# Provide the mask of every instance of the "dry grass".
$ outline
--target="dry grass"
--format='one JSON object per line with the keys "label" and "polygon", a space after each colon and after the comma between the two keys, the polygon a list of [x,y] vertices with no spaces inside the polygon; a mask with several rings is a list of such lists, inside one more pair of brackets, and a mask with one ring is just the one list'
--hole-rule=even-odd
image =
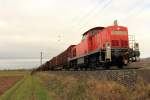
{"label": "dry grass", "polygon": [[49,93],[48,94],[56,100],[148,100],[150,97],[150,83],[149,85],[145,83],[143,79],[141,78],[138,79],[138,84],[136,84],[135,89],[130,89],[118,83],[113,81],[103,80],[99,80],[94,77],[96,76],[91,76],[87,78],[82,76],[78,77],[80,76],[77,77],[73,75],[64,74],[60,74],[50,73],[52,74],[46,73],[39,73],[35,74],[37,75],[43,80],[44,84],[47,89]]}
{"label": "dry grass", "polygon": [[87,85],[88,83],[87,91],[88,95],[88,99],[93,100],[100,100],[98,99],[103,100],[121,100],[126,99],[124,98],[128,95],[127,93],[127,89],[123,86],[119,84],[115,83],[117,82],[102,80],[97,80],[93,78],[92,78],[88,80]]}
{"label": "dry grass", "polygon": [[150,96],[150,84],[148,84],[140,77],[138,77],[138,84],[136,84],[136,86],[135,90],[131,91],[132,93],[131,99],[134,100],[149,100]]}

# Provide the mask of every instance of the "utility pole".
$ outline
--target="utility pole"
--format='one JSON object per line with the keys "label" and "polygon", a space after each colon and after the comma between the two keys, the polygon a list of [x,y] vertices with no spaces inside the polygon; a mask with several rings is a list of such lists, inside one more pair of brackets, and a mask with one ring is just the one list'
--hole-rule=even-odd
{"label": "utility pole", "polygon": [[41,60],[40,61],[41,66],[42,64],[43,52],[40,52],[40,58]]}

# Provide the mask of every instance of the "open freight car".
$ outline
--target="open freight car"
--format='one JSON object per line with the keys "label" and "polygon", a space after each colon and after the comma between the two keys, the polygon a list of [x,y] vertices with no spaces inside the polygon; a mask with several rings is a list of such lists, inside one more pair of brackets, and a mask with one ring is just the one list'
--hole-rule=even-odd
{"label": "open freight car", "polygon": [[76,45],[72,45],[68,47],[65,51],[61,53],[57,56],[53,58],[50,60],[51,64],[50,69],[53,70],[67,69],[69,69],[69,62],[68,62],[72,55],[72,50],[71,52],[72,48]]}

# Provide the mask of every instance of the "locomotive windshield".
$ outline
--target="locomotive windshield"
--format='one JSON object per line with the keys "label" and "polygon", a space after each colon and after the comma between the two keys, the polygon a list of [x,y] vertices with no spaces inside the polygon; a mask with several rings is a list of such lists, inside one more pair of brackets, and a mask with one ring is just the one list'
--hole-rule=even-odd
{"label": "locomotive windshield", "polygon": [[113,30],[112,33],[113,34],[115,35],[116,33],[116,35],[127,34],[127,31],[117,30]]}

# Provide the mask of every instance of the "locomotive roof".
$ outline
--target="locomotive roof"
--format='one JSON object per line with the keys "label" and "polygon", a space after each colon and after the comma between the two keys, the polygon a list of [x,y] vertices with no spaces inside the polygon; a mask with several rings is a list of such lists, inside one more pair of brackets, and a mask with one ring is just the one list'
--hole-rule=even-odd
{"label": "locomotive roof", "polygon": [[91,29],[90,29],[83,34],[84,35],[91,31],[96,30],[101,30],[105,28],[106,27],[95,27]]}

